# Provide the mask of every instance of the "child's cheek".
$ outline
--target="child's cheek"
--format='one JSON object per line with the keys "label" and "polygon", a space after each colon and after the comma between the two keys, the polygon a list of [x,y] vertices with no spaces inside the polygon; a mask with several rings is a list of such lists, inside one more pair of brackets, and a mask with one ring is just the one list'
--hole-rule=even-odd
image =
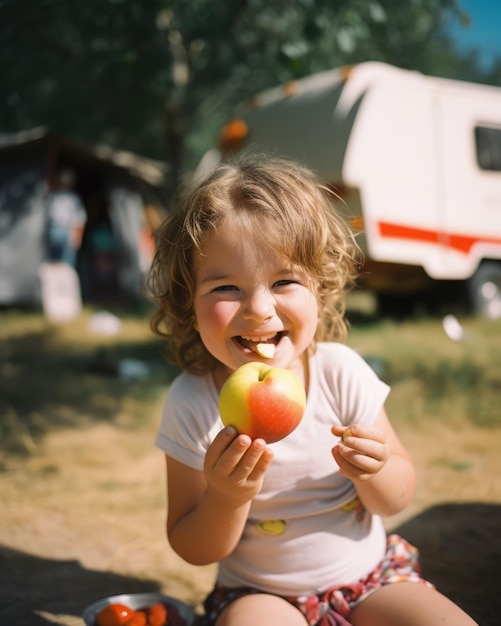
{"label": "child's cheek", "polygon": [[237,303],[224,301],[226,302],[219,302],[215,304],[211,313],[211,319],[213,324],[217,327],[222,329],[226,329],[230,325],[236,314],[239,308]]}
{"label": "child's cheek", "polygon": [[208,332],[218,334],[226,331],[234,316],[238,307],[235,306],[235,303],[227,302],[218,302],[207,306],[202,307],[199,314],[200,325],[204,326]]}

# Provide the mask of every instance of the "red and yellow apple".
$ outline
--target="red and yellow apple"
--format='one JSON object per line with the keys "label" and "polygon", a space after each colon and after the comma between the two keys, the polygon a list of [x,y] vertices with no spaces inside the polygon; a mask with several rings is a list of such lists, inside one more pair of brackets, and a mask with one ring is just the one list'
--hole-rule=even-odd
{"label": "red and yellow apple", "polygon": [[235,370],[225,382],[221,390],[219,401],[220,416],[225,426],[232,425],[241,433],[247,434],[252,438],[262,438],[268,443],[277,442],[292,432],[299,424],[303,416],[306,405],[306,395],[303,385],[295,373],[286,369],[270,366],[265,363],[250,362]]}

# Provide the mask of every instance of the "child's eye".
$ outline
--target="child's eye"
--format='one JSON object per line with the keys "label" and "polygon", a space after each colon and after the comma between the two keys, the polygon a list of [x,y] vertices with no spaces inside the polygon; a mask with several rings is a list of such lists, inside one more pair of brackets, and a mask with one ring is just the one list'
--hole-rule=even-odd
{"label": "child's eye", "polygon": [[279,287],[286,286],[292,284],[296,284],[298,281],[291,279],[281,279],[283,280],[276,281],[273,286],[275,287]]}
{"label": "child's eye", "polygon": [[230,291],[237,290],[237,287],[233,285],[222,285],[213,289],[214,292],[226,291]]}

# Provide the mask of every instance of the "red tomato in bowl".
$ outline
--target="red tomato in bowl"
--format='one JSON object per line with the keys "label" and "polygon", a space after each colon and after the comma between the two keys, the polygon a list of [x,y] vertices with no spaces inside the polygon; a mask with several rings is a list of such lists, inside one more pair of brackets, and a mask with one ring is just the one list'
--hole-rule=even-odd
{"label": "red tomato in bowl", "polygon": [[98,626],[122,626],[135,612],[123,604],[114,603],[107,606],[99,612],[96,618]]}
{"label": "red tomato in bowl", "polygon": [[167,620],[168,615],[166,607],[160,602],[149,607],[147,614],[148,614],[148,622],[149,626],[164,626],[168,623]]}
{"label": "red tomato in bowl", "polygon": [[123,626],[146,626],[150,623],[148,622],[146,613],[141,610],[135,612],[124,624]]}

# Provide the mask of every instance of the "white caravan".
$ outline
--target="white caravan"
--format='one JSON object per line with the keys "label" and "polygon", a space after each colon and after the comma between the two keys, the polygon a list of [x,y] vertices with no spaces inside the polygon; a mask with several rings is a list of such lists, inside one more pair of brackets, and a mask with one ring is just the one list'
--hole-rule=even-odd
{"label": "white caravan", "polygon": [[[445,287],[454,286],[467,296],[473,310],[497,317],[501,310],[501,88],[432,77],[377,62],[367,62],[317,74],[261,93],[237,110],[238,117],[227,123],[222,131],[216,158],[226,158],[237,151],[270,153],[295,159],[309,166],[338,191],[345,201],[354,227],[360,231],[359,239],[366,255],[367,286],[377,294],[381,303],[389,303],[403,295],[445,293]],[[200,168],[213,159],[209,153]]]}

